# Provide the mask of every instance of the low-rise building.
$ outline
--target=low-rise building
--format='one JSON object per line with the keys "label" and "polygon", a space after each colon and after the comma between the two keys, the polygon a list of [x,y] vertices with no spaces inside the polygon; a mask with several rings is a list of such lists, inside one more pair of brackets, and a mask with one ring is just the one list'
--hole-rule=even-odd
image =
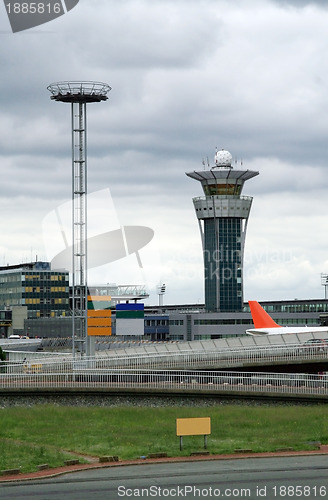
{"label": "low-rise building", "polygon": [[11,309],[15,307],[27,307],[27,319],[40,318],[45,318],[65,316],[68,312],[70,308],[69,301],[69,272],[64,270],[56,271],[51,270],[50,262],[32,262],[30,263],[0,267],[0,309],[5,310]]}

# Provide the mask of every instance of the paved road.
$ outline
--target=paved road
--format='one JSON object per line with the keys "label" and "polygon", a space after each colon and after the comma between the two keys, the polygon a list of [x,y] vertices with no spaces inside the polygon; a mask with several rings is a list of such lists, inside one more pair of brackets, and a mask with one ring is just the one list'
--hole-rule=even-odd
{"label": "paved road", "polygon": [[122,498],[198,498],[250,499],[255,500],[263,498],[267,500],[288,499],[314,500],[319,499],[328,500],[328,456],[322,456],[268,458],[262,459],[256,458],[174,463],[127,466],[90,470],[68,474],[57,478],[0,484],[0,499],[49,500],[114,500]]}

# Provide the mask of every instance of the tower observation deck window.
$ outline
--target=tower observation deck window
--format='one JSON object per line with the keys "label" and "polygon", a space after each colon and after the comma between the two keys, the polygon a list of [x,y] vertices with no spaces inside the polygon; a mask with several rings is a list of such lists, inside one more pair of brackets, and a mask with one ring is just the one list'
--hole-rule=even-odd
{"label": "tower observation deck window", "polygon": [[225,195],[240,195],[242,186],[237,184],[230,183],[230,184],[223,183],[221,184],[208,184],[204,185],[204,193],[206,196]]}

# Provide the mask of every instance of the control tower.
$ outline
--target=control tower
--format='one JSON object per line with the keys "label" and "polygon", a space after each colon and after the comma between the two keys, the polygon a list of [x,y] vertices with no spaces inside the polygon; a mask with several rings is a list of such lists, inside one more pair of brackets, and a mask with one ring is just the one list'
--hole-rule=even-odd
{"label": "control tower", "polygon": [[232,167],[232,155],[227,151],[223,149],[215,153],[215,165],[206,169],[204,163],[204,170],[186,173],[186,175],[200,182],[202,186],[205,196],[194,198],[193,201],[199,225],[202,240],[204,263],[205,297],[205,309],[210,312],[224,312],[241,311],[243,304],[243,258],[247,224],[253,197],[241,196],[244,182],[260,174],[255,171],[236,169]]}

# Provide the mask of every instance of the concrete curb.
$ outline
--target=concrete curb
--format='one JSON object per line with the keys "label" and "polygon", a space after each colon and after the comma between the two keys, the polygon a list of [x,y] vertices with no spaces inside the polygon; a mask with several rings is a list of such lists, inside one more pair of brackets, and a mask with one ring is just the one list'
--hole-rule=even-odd
{"label": "concrete curb", "polygon": [[322,445],[319,450],[303,451],[295,451],[252,453],[239,453],[220,455],[205,455],[159,458],[142,458],[134,460],[118,461],[110,461],[106,463],[101,463],[79,464],[44,470],[23,474],[13,474],[0,477],[0,483],[29,481],[52,478],[62,475],[70,473],[102,468],[117,467],[136,465],[152,464],[185,462],[194,461],[213,461],[254,458],[262,459],[262,458],[285,457],[300,456],[323,455],[328,455],[328,445]]}

